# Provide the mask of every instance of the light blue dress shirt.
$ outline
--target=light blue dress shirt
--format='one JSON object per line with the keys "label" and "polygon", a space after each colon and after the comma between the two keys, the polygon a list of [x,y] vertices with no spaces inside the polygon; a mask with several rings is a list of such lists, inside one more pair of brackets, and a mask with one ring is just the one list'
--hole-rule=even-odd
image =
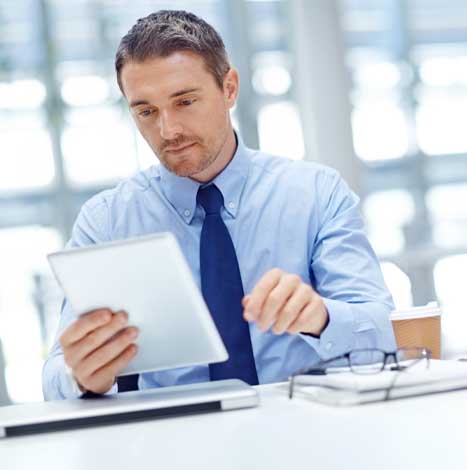
{"label": "light blue dress shirt", "polygon": [[[303,335],[275,335],[270,331],[263,333],[251,322],[250,331],[259,381],[263,384],[283,380],[297,370],[356,348],[378,347],[387,350],[396,348],[389,315],[394,305],[384,282],[377,259],[367,239],[358,207],[359,200],[335,170],[313,162],[294,161],[248,149],[238,138],[238,148],[229,165],[213,181],[223,194],[225,203],[222,214],[235,246],[242,277],[245,293],[249,293],[264,274],[274,267],[298,275],[322,296],[329,313],[330,322],[319,338]],[[200,286],[199,245],[204,212],[195,202],[200,184],[193,180],[172,174],[161,165],[156,165],[120,183],[116,188],[102,192],[91,199],[82,207],[67,247],[76,247],[160,232],[170,231],[176,236],[196,281]],[[77,318],[66,303],[62,310],[57,338],[43,369],[43,389],[46,400],[76,397],[78,393],[69,380],[58,339],[62,331]],[[209,380],[208,365],[140,374],[139,388],[143,389]],[[109,393],[117,391],[115,385]]]}

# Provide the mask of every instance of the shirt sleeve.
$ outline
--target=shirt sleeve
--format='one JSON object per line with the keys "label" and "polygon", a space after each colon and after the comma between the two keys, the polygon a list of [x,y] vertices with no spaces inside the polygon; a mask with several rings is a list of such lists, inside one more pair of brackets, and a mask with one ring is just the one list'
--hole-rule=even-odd
{"label": "shirt sleeve", "polygon": [[[58,330],[51,350],[44,364],[42,373],[43,393],[45,400],[53,400],[75,398],[79,398],[82,394],[75,380],[66,369],[62,350],[59,341],[60,336],[64,330],[76,320],[76,315],[69,304],[65,299],[62,306]],[[66,248],[79,247],[93,244],[109,240],[108,225],[106,222],[108,213],[105,201],[96,197],[84,205],[79,215],[73,228],[71,240],[67,243]],[[117,385],[115,384],[107,393],[117,393]]]}
{"label": "shirt sleeve", "polygon": [[329,323],[318,338],[303,334],[302,338],[315,349],[321,359],[327,359],[347,352],[354,349],[369,348],[379,348],[385,350],[394,350],[396,346],[392,326],[388,315],[394,307],[391,296],[385,284],[377,258],[366,236],[363,221],[358,209],[359,199],[336,172],[332,171],[323,178],[317,186],[320,202],[318,214],[319,226],[313,245],[310,267],[310,281],[315,290],[322,296],[329,315]]}

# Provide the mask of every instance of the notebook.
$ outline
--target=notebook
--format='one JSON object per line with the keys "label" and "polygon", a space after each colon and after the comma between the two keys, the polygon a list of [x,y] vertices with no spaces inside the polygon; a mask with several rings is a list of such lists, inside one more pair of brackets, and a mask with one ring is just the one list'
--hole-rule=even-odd
{"label": "notebook", "polygon": [[[330,373],[325,375],[305,376],[296,379],[296,387],[294,387],[294,396],[305,398],[322,403],[341,406],[362,404],[382,401],[387,398],[391,400],[396,399],[459,390],[467,388],[467,363],[454,361],[430,360],[430,365],[428,369],[422,363],[401,372],[386,370],[376,374],[366,375],[360,375],[346,371]],[[394,384],[387,397],[387,388]]]}

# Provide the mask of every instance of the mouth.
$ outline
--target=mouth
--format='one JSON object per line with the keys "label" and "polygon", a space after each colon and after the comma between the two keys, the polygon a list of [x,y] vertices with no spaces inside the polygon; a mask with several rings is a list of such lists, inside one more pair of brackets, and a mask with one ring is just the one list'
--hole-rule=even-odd
{"label": "mouth", "polygon": [[175,148],[168,148],[165,150],[167,153],[178,154],[190,148],[195,145],[196,145],[196,141],[192,143],[183,145],[183,146]]}

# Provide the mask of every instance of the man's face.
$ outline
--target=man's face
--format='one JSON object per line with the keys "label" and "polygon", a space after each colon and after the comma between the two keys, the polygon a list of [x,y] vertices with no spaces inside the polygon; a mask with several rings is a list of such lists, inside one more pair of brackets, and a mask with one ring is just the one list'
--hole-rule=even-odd
{"label": "man's face", "polygon": [[194,178],[214,163],[225,143],[231,127],[229,109],[234,105],[238,89],[237,73],[231,69],[225,77],[223,89],[220,89],[211,73],[207,71],[204,61],[199,55],[184,50],[163,58],[151,58],[141,62],[130,62],[124,65],[121,72],[122,86],[136,124],[141,133],[161,162],[168,170],[180,176]]}

